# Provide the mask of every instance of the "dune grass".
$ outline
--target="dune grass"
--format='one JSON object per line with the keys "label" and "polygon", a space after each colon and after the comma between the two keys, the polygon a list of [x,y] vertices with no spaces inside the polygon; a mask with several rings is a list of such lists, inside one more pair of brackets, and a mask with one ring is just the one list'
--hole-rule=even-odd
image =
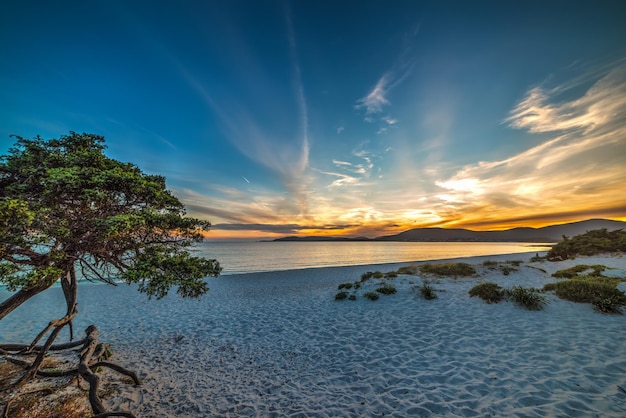
{"label": "dune grass", "polygon": [[429,264],[431,263],[424,264],[419,267],[420,272],[424,274],[431,274],[439,276],[465,277],[470,276],[476,273],[475,268],[471,265],[467,263],[457,262],[459,263],[451,263]]}
{"label": "dune grass", "polygon": [[488,303],[497,303],[503,300],[505,296],[505,290],[500,286],[495,283],[491,282],[485,282],[477,285],[470,289],[469,293],[470,297],[478,297],[482,299]]}

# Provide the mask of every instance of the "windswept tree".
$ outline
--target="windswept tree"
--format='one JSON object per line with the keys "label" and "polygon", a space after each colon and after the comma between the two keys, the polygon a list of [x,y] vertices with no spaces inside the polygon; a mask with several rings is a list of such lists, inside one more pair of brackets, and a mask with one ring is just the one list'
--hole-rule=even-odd
{"label": "windswept tree", "polygon": [[[26,346],[21,347],[5,345],[4,349],[18,349],[22,353],[39,353],[37,357],[28,367],[18,384],[26,382],[38,373],[44,355],[51,348],[59,332],[67,325],[73,340],[72,321],[77,313],[77,283],[80,278],[113,284],[119,281],[138,284],[138,290],[151,297],[162,298],[173,287],[183,297],[197,297],[209,291],[204,277],[219,275],[221,270],[218,261],[191,256],[187,250],[191,244],[202,239],[201,231],[209,229],[209,222],[187,217],[182,203],[166,189],[164,176],[144,174],[137,166],[106,157],[103,137],[91,134],[70,132],[68,136],[47,140],[37,137],[31,140],[17,136],[15,145],[6,156],[0,157],[0,283],[15,293],[0,303],[0,320],[29,299],[60,281],[65,298],[67,312],[62,318],[54,319]],[[47,334],[45,344],[37,346]],[[94,364],[86,362],[88,370]]]}

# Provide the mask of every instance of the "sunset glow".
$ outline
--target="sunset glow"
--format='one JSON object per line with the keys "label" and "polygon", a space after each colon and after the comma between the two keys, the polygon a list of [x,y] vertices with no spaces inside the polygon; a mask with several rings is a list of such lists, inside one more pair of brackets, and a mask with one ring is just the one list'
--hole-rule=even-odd
{"label": "sunset glow", "polygon": [[74,131],[105,135],[110,157],[137,164],[145,172],[165,175],[169,189],[185,203],[189,215],[212,221],[208,239],[269,239],[287,236],[382,236],[420,227],[459,227],[478,230],[544,226],[593,218],[626,219],[626,7],[621,1],[580,4],[576,13],[569,13],[562,2],[504,2],[294,2],[218,1],[186,2],[183,8],[167,2],[111,2],[70,2],[64,9],[52,2],[5,2],[0,8],[3,62],[0,72],[0,154],[4,155],[14,141],[9,135],[56,137]]}

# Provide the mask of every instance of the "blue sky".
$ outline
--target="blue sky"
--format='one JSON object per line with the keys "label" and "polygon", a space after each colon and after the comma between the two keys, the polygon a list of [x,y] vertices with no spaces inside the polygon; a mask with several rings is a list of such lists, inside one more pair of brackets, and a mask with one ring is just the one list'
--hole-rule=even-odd
{"label": "blue sky", "polygon": [[105,135],[110,157],[135,163],[146,172],[165,175],[170,189],[186,204],[189,214],[213,222],[210,238],[268,238],[289,235],[322,235],[377,236],[423,226],[460,227],[488,229],[543,225],[600,217],[626,220],[626,5],[621,1],[110,1],[23,1],[0,4],[0,154],[4,154],[14,141],[9,135],[56,137],[74,131]]}

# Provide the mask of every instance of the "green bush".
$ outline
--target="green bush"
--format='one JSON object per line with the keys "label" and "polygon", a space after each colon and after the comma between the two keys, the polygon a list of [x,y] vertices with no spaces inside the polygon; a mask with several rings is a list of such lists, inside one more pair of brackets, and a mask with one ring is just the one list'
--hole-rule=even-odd
{"label": "green bush", "polygon": [[501,266],[501,268],[500,269],[504,276],[505,275],[509,275],[510,273],[511,272],[518,271],[516,268],[508,266]]}
{"label": "green bush", "polygon": [[487,260],[482,263],[483,265],[484,266],[489,268],[494,267],[498,265],[498,263],[497,261]]}
{"label": "green bush", "polygon": [[352,283],[344,283],[339,285],[338,286],[338,290],[345,289],[349,290],[350,289],[354,286],[353,285]]}
{"label": "green bush", "polygon": [[518,267],[524,262],[521,260],[507,260],[507,263],[511,264],[516,267]]}
{"label": "green bush", "polygon": [[376,292],[387,295],[394,294],[397,292],[396,287],[388,283],[387,283],[382,286],[376,289]]}
{"label": "green bush", "polygon": [[367,292],[362,295],[372,301],[378,300],[379,298],[379,297],[378,293],[374,292]]}
{"label": "green bush", "polygon": [[411,275],[416,275],[418,272],[418,267],[415,265],[408,265],[410,266],[405,266],[398,269],[398,273],[400,274]]}
{"label": "green bush", "polygon": [[588,233],[578,235],[570,239],[564,235],[562,241],[552,247],[547,254],[547,259],[551,261],[556,261],[574,258],[579,255],[593,255],[601,253],[621,252],[626,251],[626,232],[622,230],[609,231],[606,229],[600,229],[586,232]]}
{"label": "green bush", "polygon": [[473,287],[469,292],[470,297],[476,296],[482,299],[488,303],[497,303],[501,301],[504,297],[505,293],[504,289],[495,283],[491,282],[484,282]]}
{"label": "green bush", "polygon": [[621,306],[624,305],[623,301],[618,297],[614,296],[610,296],[604,299],[600,299],[592,303],[594,309],[601,313],[616,314],[622,314],[622,310]]}
{"label": "green bush", "polygon": [[372,277],[377,278],[375,279],[379,279],[383,277],[383,273],[379,271],[377,271],[373,273]]}
{"label": "green bush", "polygon": [[557,271],[551,275],[552,277],[561,278],[566,278],[570,279],[585,271],[590,270],[594,270],[590,274],[594,276],[601,276],[601,274],[607,267],[600,265],[584,265],[580,264],[569,268]]}
{"label": "green bush", "polygon": [[394,271],[392,271],[384,274],[384,277],[387,278],[396,278],[398,275],[398,273]]}
{"label": "green bush", "polygon": [[420,292],[423,297],[427,300],[432,300],[437,298],[438,297],[433,287],[427,284],[423,284],[425,285],[419,287]]}
{"label": "green bush", "polygon": [[475,269],[472,265],[465,263],[444,263],[440,264],[425,264],[419,267],[422,273],[432,274],[440,276],[452,276],[456,277],[461,276],[470,276],[476,273]]}
{"label": "green bush", "polygon": [[542,310],[546,303],[545,297],[539,294],[538,290],[531,288],[530,289],[521,287],[522,286],[517,286],[507,291],[508,296],[517,304],[529,310]]}
{"label": "green bush", "polygon": [[371,272],[366,272],[361,275],[361,282],[365,282],[369,280],[373,275],[375,273]]}
{"label": "green bush", "polygon": [[338,292],[335,296],[335,300],[344,300],[348,297],[348,293],[344,291],[340,291],[342,292]]}
{"label": "green bush", "polygon": [[544,285],[543,291],[554,291],[556,295],[560,298],[574,302],[595,304],[605,299],[609,299],[613,304],[617,304],[621,306],[626,305],[626,294],[615,287],[616,282],[612,280],[584,279],[573,279]]}

